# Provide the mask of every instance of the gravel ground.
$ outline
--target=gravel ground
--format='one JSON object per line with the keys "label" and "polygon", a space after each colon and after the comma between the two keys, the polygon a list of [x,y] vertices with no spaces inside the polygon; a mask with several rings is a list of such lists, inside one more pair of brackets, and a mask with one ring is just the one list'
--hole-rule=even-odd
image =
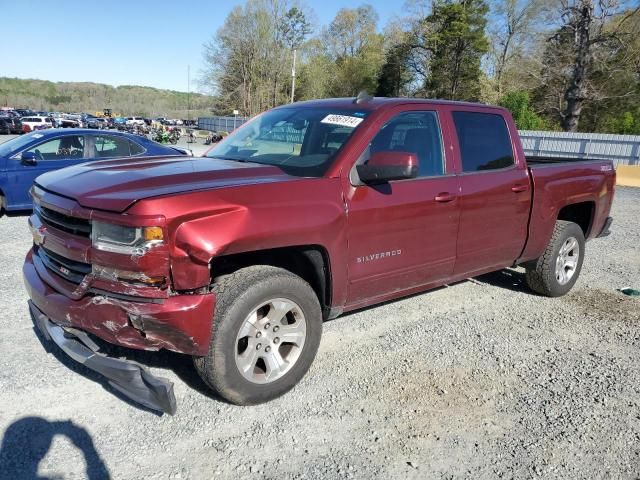
{"label": "gravel ground", "polygon": [[168,352],[127,354],[174,381],[179,412],[174,416],[159,416],[122,400],[94,374],[59,355],[47,354],[32,329],[21,279],[21,264],[31,242],[24,215],[0,219],[0,378],[0,478],[121,478],[499,478],[638,478],[640,474],[640,299],[625,296],[615,290],[627,286],[640,287],[640,257],[639,242],[640,189],[618,188],[613,211],[613,235],[589,243],[581,277],[571,294],[555,300],[535,296],[524,287],[521,269],[506,270],[424,294],[350,314],[326,323],[320,350],[309,374],[291,393],[266,405],[238,408],[211,397],[193,371],[189,358]]}

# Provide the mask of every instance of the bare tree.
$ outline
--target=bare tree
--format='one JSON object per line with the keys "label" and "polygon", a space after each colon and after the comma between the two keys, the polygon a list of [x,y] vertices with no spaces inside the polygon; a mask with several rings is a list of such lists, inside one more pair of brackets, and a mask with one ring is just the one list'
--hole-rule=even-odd
{"label": "bare tree", "polygon": [[499,98],[508,90],[505,84],[505,74],[516,61],[524,56],[527,49],[529,49],[537,31],[534,27],[540,17],[540,12],[546,0],[494,0],[490,5],[493,11],[493,23],[489,30],[492,41],[492,49],[491,56],[496,93]]}
{"label": "bare tree", "polygon": [[565,91],[557,109],[560,116],[563,130],[572,132],[577,131],[583,107],[589,100],[597,99],[597,93],[590,89],[589,74],[593,64],[594,51],[601,45],[612,42],[620,44],[624,41],[619,28],[624,24],[625,19],[630,17],[637,9],[628,12],[621,21],[617,23],[618,28],[608,28],[611,24],[611,19],[620,14],[622,7],[618,0],[598,0],[596,4],[591,0],[559,0],[559,12],[563,23],[559,30],[551,37],[550,41],[567,48],[572,62],[568,67],[568,72]]}

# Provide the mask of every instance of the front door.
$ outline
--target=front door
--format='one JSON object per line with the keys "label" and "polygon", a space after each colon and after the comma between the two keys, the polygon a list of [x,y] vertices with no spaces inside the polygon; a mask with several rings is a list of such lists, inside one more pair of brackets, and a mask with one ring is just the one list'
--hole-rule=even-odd
{"label": "front door", "polygon": [[347,194],[349,257],[349,276],[348,305],[355,305],[394,293],[447,278],[452,272],[455,260],[459,210],[457,177],[447,173],[441,132],[437,111],[411,111],[394,115],[374,137],[357,163],[365,163],[372,153],[403,151],[416,154],[419,162],[418,178],[391,182],[381,185],[361,185],[351,188]]}
{"label": "front door", "polygon": [[8,180],[12,194],[11,203],[17,208],[31,208],[32,203],[29,195],[29,191],[35,179],[40,175],[48,171],[60,169],[80,162],[86,157],[84,148],[85,144],[83,135],[66,135],[45,141],[25,151],[34,154],[34,161],[30,163],[22,162],[20,157],[23,152],[16,155],[8,161]]}

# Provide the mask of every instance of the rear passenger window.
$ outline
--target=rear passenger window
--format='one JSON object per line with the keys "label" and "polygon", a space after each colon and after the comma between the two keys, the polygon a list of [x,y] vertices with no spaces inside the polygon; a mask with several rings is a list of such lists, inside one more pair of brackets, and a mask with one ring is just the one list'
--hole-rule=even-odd
{"label": "rear passenger window", "polygon": [[145,149],[143,147],[132,141],[130,141],[130,154],[133,156],[138,155],[144,153]]}
{"label": "rear passenger window", "polygon": [[129,140],[125,138],[106,136],[97,136],[95,139],[95,156],[99,158],[108,157],[126,157],[130,156]]}
{"label": "rear passenger window", "polygon": [[514,165],[514,157],[509,134],[506,124],[502,116],[495,114],[490,114],[474,112],[453,112],[453,116],[460,147],[463,172],[471,172],[505,168]]}
{"label": "rear passenger window", "polygon": [[369,146],[365,162],[373,153],[392,151],[416,153],[419,164],[418,177],[436,176],[444,174],[442,145],[439,125],[436,112],[430,111],[414,111],[400,114],[390,120],[376,135]]}

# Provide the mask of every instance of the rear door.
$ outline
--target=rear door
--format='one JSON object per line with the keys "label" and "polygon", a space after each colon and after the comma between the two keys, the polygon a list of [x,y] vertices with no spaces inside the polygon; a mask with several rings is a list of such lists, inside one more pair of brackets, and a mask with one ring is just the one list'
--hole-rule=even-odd
{"label": "rear door", "polygon": [[85,152],[85,139],[83,135],[60,135],[62,136],[48,139],[24,151],[35,154],[35,163],[24,164],[21,160],[21,152],[13,156],[8,163],[8,181],[11,185],[13,194],[12,202],[16,208],[31,208],[31,202],[29,191],[35,179],[40,175],[46,172],[59,169],[85,161],[87,156]]}
{"label": "rear door", "polygon": [[431,105],[405,105],[392,111],[356,163],[365,163],[372,153],[401,151],[415,153],[419,161],[419,178],[391,182],[381,185],[360,185],[347,189],[349,269],[348,305],[357,305],[401,291],[439,281],[450,276],[454,266],[459,213],[458,180],[452,169],[447,137],[443,138],[438,108]]}
{"label": "rear door", "polygon": [[500,110],[475,111],[464,107],[451,107],[451,118],[456,135],[460,162],[460,223],[457,241],[457,258],[454,271],[455,276],[493,268],[500,268],[511,265],[519,256],[526,242],[531,200],[530,181],[524,158],[517,158],[517,149]]}

